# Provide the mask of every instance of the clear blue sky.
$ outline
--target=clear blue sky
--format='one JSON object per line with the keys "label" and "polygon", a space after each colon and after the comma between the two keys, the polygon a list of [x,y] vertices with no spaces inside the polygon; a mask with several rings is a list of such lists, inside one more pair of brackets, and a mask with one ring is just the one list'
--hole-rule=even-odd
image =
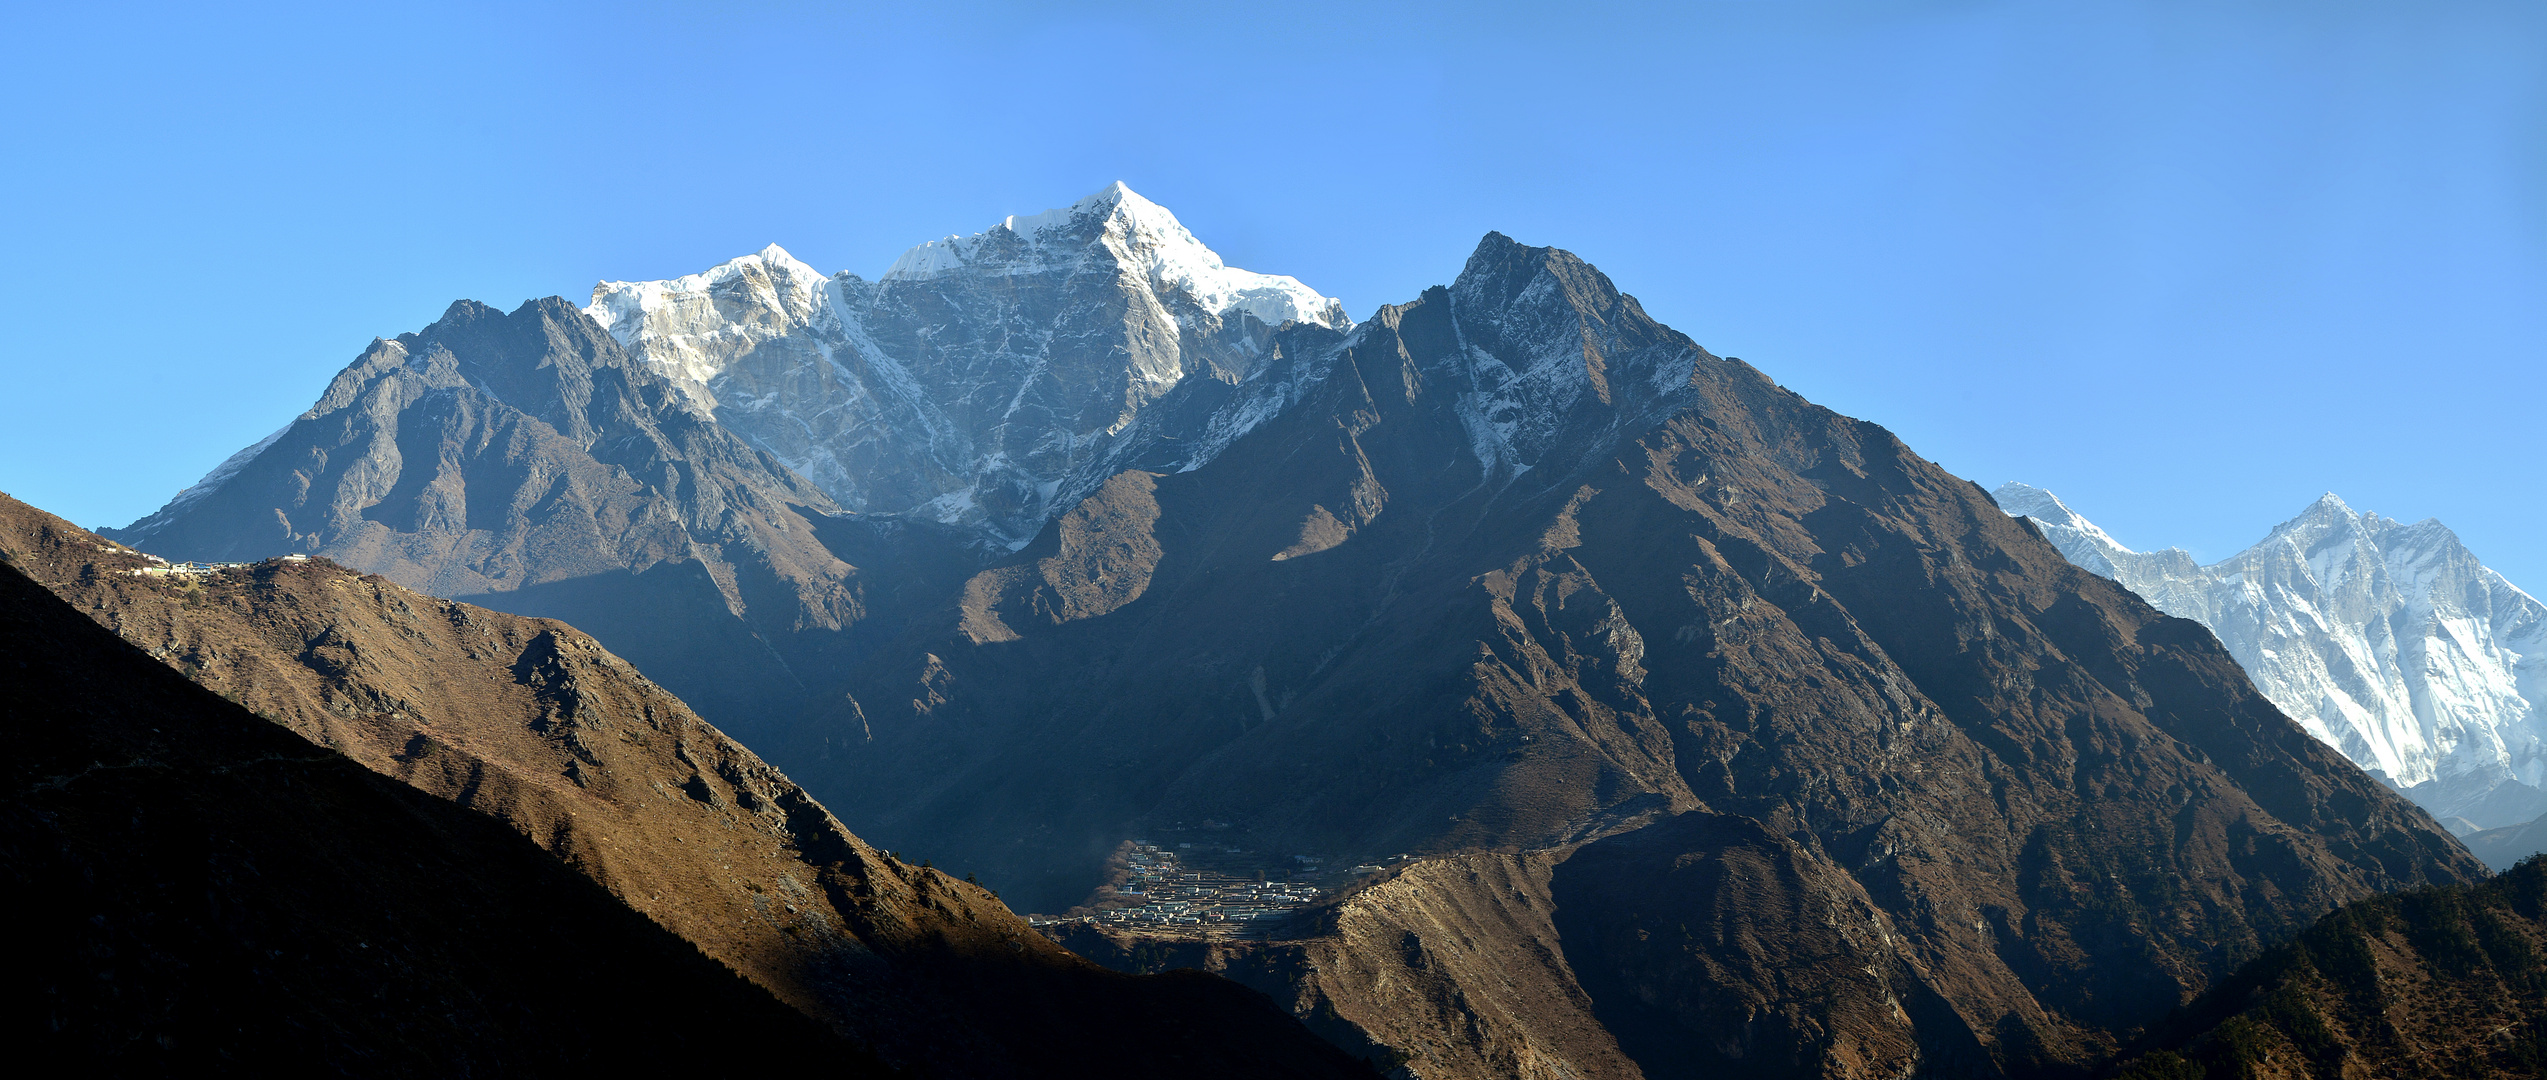
{"label": "clear blue sky", "polygon": [[2227,556],[2327,489],[2393,517],[2441,517],[2517,583],[2547,593],[2547,3],[1739,3],[1655,5],[958,5],[16,6],[0,44],[0,201],[0,488],[87,525],[127,523],[302,409],[371,338],[421,327],[459,296],[507,306],[552,292],[583,300],[595,280],[672,277],[776,241],[820,269],[879,274],[906,245],[1072,201],[1118,178],[1174,210],[1235,266],[1295,275],[1362,315],[1449,279],[1485,230],[1576,250],[1674,326],[1831,407],[1883,423],[1953,470],[1987,485],[2018,478],[2054,489],[2129,544]]}

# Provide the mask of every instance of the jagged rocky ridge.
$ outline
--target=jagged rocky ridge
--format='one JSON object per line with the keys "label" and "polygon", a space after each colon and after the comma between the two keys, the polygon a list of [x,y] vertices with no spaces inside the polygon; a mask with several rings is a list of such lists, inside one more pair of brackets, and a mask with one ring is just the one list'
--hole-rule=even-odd
{"label": "jagged rocky ridge", "polygon": [[[850,618],[775,627],[774,603],[731,612],[783,661],[801,708],[738,713],[730,725],[871,838],[982,873],[1012,899],[1048,911],[1077,901],[1122,838],[1176,821],[1220,823],[1253,848],[1419,857],[1268,955],[1261,985],[1353,1046],[1387,1046],[1418,1077],[1631,1076],[1695,1066],[1763,1075],[2026,1075],[2076,1070],[2335,902],[2483,872],[2447,835],[2262,700],[2210,635],[2071,565],[2033,532],[1875,426],[1827,413],[1668,329],[1572,255],[1489,236],[1453,284],[1355,325],[1305,319],[1267,335],[1233,380],[1189,377],[1138,405],[1098,458],[1063,457],[1034,539],[917,504],[908,513],[796,514],[858,603]],[[782,401],[787,381],[726,384],[636,360],[614,339],[593,351],[739,430],[737,385]],[[590,628],[607,643],[685,624],[640,595]],[[1153,427],[1192,395],[1211,452]],[[938,295],[1000,295],[994,266]],[[736,301],[744,338],[771,305]],[[258,502],[233,479],[204,501]]]}
{"label": "jagged rocky ridge", "polygon": [[1244,989],[1192,974],[1140,981],[1100,970],[1046,940],[979,886],[887,856],[854,836],[803,790],[572,626],[433,599],[320,560],[270,562],[208,575],[165,575],[143,558],[0,494],[0,556],[96,621],[203,686],[374,772],[504,823],[660,925],[891,1064],[941,1076],[1354,1075],[1352,1063]]}
{"label": "jagged rocky ridge", "polygon": [[2167,613],[2201,622],[2216,633],[2264,694],[2316,736],[2464,833],[2523,824],[2547,811],[2547,608],[2485,565],[2436,519],[2410,524],[2354,510],[2330,493],[2241,553],[2204,567],[2181,549],[2135,553],[2046,491],[2011,482],[1993,492],[2004,510],[2030,518],[2071,561],[2124,584]]}

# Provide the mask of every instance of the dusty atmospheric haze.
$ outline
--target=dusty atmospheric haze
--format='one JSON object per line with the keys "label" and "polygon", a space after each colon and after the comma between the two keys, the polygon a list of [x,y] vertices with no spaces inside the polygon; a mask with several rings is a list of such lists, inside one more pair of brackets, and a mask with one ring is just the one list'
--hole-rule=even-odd
{"label": "dusty atmospheric haze", "polygon": [[[1738,6],[1552,19],[1490,9],[1415,15],[836,11],[302,18],[268,41],[186,20],[63,25],[218,75],[160,100],[180,114],[239,100],[241,55],[292,87],[317,53],[391,60],[430,44],[441,81],[347,81],[253,145],[278,162],[368,132],[364,153],[291,173],[314,242],[273,263],[251,242],[96,315],[97,272],[31,216],[10,431],[0,443],[0,719],[16,747],[0,797],[0,871],[28,909],[11,1034],[41,1057],[105,1071],[586,1075],[605,1068],[933,1077],[1986,1078],[2547,1077],[2547,634],[2533,363],[2542,260],[2499,195],[2502,100],[2540,101],[2547,28],[2533,13],[1834,12],[1823,22]],[[17,124],[112,189],[195,176],[222,229],[270,204],[222,170],[111,169],[119,145],[34,112]],[[444,231],[361,233],[329,199],[351,178]],[[535,274],[453,273],[449,245],[499,233]],[[523,93],[450,133],[381,139],[493,86]],[[6,181],[77,218],[91,196],[40,167]],[[57,116],[125,116],[114,79]],[[151,422],[171,392],[222,422]]]}

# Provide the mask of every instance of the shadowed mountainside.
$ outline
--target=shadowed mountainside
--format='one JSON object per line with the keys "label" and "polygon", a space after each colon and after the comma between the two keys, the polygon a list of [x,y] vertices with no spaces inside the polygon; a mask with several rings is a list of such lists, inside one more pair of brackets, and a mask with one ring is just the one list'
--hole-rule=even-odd
{"label": "shadowed mountainside", "polygon": [[150,561],[0,495],[0,554],[97,621],[203,685],[379,773],[503,822],[637,909],[800,1009],[901,1063],[944,1075],[1283,1075],[1349,1074],[1349,1063],[1246,990],[1194,973],[1138,980],[1098,969],[1039,936],[983,889],[895,859],[858,840],[787,778],[695,716],[678,700],[572,627],[425,597],[323,561],[273,562],[206,575],[133,575]]}
{"label": "shadowed mountainside", "polygon": [[1474,853],[1418,861],[1301,916],[1301,923],[1264,941],[1207,940],[1128,932],[1085,922],[1061,923],[1053,932],[1068,947],[1120,971],[1153,972],[1188,967],[1221,973],[1285,1003],[1314,1030],[1359,1056],[1402,1063],[1413,1076],[1563,1080],[1582,1077],[1633,1078],[1647,1075],[1625,1054],[1578,983],[1550,915],[1555,907],[1548,885],[1561,851],[1516,855]]}
{"label": "shadowed mountainside", "polygon": [[91,1075],[165,1075],[233,1072],[571,1076],[634,1066],[716,1074],[781,1070],[883,1076],[883,1066],[630,910],[502,825],[373,774],[185,680],[85,619],[9,565],[0,567],[0,725],[10,743],[0,804],[0,875],[13,898],[11,1045],[22,1061],[80,1062]]}

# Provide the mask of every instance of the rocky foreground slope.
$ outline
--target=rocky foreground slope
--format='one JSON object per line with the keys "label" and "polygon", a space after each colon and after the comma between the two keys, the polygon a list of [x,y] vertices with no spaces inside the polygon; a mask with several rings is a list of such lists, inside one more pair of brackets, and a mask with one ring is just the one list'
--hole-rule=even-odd
{"label": "rocky foreground slope", "polygon": [[2203,567],[2181,548],[2139,553],[2124,547],[2047,491],[2011,482],[1993,493],[2007,512],[2030,517],[2073,562],[2133,589],[2163,611],[2203,623],[2217,634],[2264,694],[2313,734],[2463,832],[2525,824],[2547,812],[2547,607],[2487,567],[2436,519],[2410,524],[2353,510],[2330,493],[2242,553]]}
{"label": "rocky foreground slope", "polygon": [[11,898],[9,1045],[16,1060],[97,1075],[342,1074],[576,1076],[633,1068],[717,1075],[751,1071],[883,1077],[884,1066],[635,912],[498,821],[428,796],[315,746],[154,661],[43,590],[13,559],[0,569],[0,728],[11,748],[0,771],[0,877]]}
{"label": "rocky foreground slope", "polygon": [[863,843],[793,783],[573,627],[430,598],[320,560],[270,562],[207,574],[167,574],[149,560],[0,495],[0,554],[85,614],[202,686],[378,773],[506,824],[625,903],[790,1004],[895,1063],[943,1075],[1351,1075],[1352,1064],[1249,992],[1204,976],[1132,979],[1098,969],[1039,936],[981,887],[897,859]]}

